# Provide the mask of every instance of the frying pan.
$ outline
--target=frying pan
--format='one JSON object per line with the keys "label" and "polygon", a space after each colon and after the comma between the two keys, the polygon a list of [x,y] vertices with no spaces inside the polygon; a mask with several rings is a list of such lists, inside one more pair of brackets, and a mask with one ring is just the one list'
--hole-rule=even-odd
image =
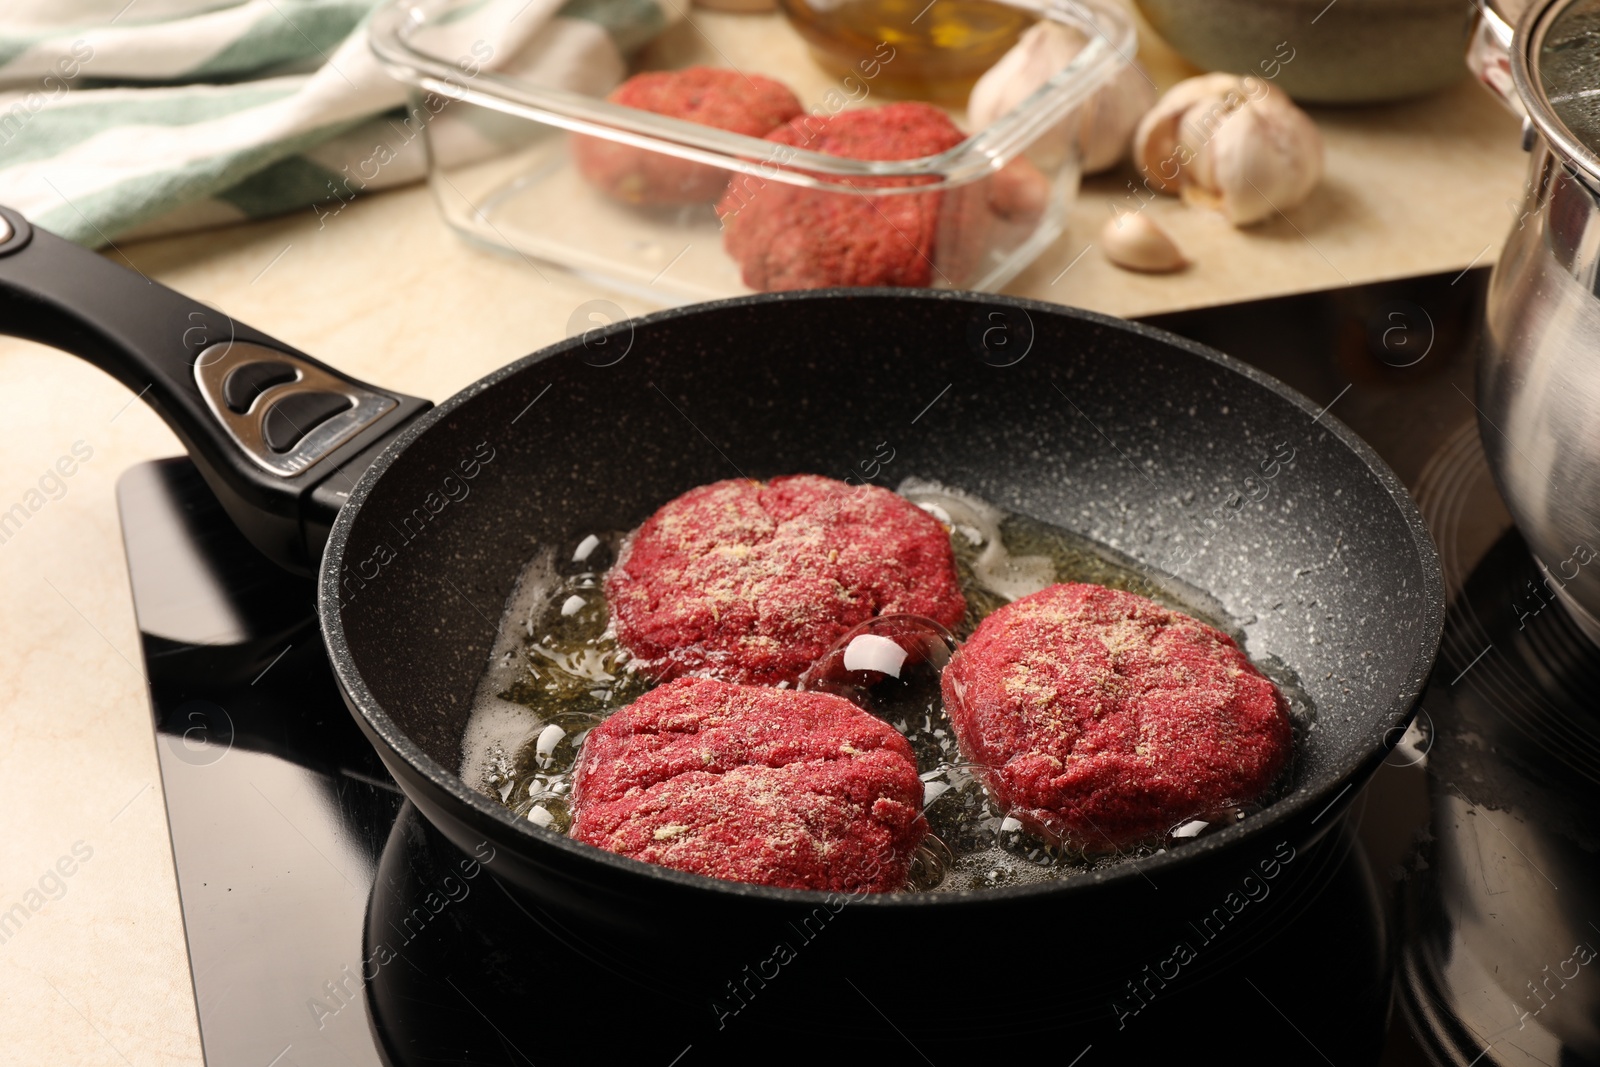
{"label": "frying pan", "polygon": [[[1114,1016],[1134,985],[1107,962],[1155,949],[1212,915],[1257,915],[1234,903],[1315,848],[1406,726],[1439,644],[1444,595],[1435,550],[1398,479],[1356,435],[1286,386],[1224,355],[1150,328],[1068,307],[959,291],[843,290],[757,295],[648,315],[551,346],[487,376],[438,406],[346,378],[291,347],[1,211],[10,232],[0,246],[0,331],[70,350],[119,378],[165,417],[245,535],[277,563],[307,572],[318,564],[321,631],[346,703],[406,794],[428,821],[520,897],[532,922],[663,997],[723,1012],[771,967],[777,942],[850,970],[884,1013],[914,1012],[936,1026],[907,953],[954,945],[964,967],[1010,979],[983,1018],[1034,1017],[1043,1005]],[[1316,723],[1300,744],[1293,791],[1255,816],[1179,847],[1042,885],[854,899],[719,881],[619,858],[518,819],[457,776],[463,730],[502,608],[520,569],[541,544],[570,544],[588,532],[630,529],[679,492],[717,479],[808,472],[863,478],[886,441],[894,458],[874,474],[890,486],[911,475],[970,491],[1004,509],[1065,526],[1211,593],[1246,630],[1251,655],[1274,655],[1295,671],[1316,706]],[[1238,921],[1229,937],[1267,936],[1267,923]]]}

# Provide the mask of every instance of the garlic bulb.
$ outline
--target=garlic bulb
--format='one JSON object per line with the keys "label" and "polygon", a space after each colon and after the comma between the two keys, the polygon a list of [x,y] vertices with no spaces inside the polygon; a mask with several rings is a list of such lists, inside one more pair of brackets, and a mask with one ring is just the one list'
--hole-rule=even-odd
{"label": "garlic bulb", "polygon": [[[1234,114],[1206,141],[1202,142],[1181,191],[1186,201],[1219,211],[1236,226],[1248,225],[1299,205],[1308,197],[1322,177],[1323,146],[1319,131],[1307,114],[1285,100],[1280,104],[1250,106]],[[1205,116],[1195,116],[1193,107],[1184,120],[1185,129],[1202,124]]]}
{"label": "garlic bulb", "polygon": [[1139,121],[1155,102],[1157,97],[1155,86],[1135,62],[1123,67],[1112,80],[1093,95],[1079,110],[1078,136],[1083,155],[1083,173],[1096,173],[1114,167],[1127,154],[1133,133]]}
{"label": "garlic bulb", "polygon": [[1179,190],[1180,157],[1178,132],[1184,115],[1196,102],[1216,98],[1226,99],[1230,92],[1237,93],[1240,79],[1230,74],[1206,74],[1181,81],[1170,88],[1140,120],[1133,136],[1133,155],[1135,166],[1145,174],[1152,188],[1175,196]]}
{"label": "garlic bulb", "polygon": [[1322,176],[1323,150],[1321,137],[1311,118],[1260,78],[1211,73],[1179,83],[1145,116],[1134,136],[1135,159],[1153,189],[1182,196],[1187,202],[1219,211],[1235,226],[1247,225],[1298,205],[1307,198]]}
{"label": "garlic bulb", "polygon": [[[1075,28],[1047,20],[1040,20],[1021,35],[1017,44],[978,80],[970,94],[967,110],[972,128],[980,130],[1005,115],[1067,65],[1087,44],[1086,38]],[[1150,80],[1136,64],[1126,65],[1055,130],[1042,136],[1035,150],[1064,149],[1074,136],[1081,148],[1083,172],[1092,173],[1112,167],[1124,156],[1138,120],[1154,102],[1156,94]],[[1055,146],[1045,143],[1055,138]]]}
{"label": "garlic bulb", "polygon": [[1017,43],[977,80],[969,96],[967,107],[968,120],[974,129],[985,128],[1014,108],[1072,60],[1085,44],[1082,37],[1070,28],[1042,19],[1022,34]]}
{"label": "garlic bulb", "polygon": [[1113,264],[1131,270],[1154,273],[1172,272],[1183,269],[1189,262],[1167,231],[1143,213],[1127,213],[1107,221],[1101,231],[1099,239],[1102,251]]}

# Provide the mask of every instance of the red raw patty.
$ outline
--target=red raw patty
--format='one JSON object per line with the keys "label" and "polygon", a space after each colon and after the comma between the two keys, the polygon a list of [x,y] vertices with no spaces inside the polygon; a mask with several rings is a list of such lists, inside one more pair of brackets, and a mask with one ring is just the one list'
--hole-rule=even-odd
{"label": "red raw patty", "polygon": [[847,892],[896,890],[904,886],[914,851],[928,829],[920,810],[923,790],[909,743],[896,731],[843,698],[687,677],[652,690],[593,730],[586,739],[575,774],[572,838],[628,857],[712,877],[774,886]]}
{"label": "red raw patty", "polygon": [[943,696],[960,745],[999,805],[1041,835],[1086,849],[1118,848],[1159,836],[1180,822],[1221,805],[1255,800],[1288,763],[1293,745],[1285,700],[1225,633],[1135,594],[1087,584],[1059,584],[1000,608],[984,620],[942,674]]}
{"label": "red raw patty", "polygon": [[[645,72],[627,79],[606,98],[614,103],[759,138],[802,112],[800,102],[787,87],[772,79],[721,68],[693,67],[675,71]],[[715,201],[728,185],[729,171],[597,137],[574,135],[571,142],[579,170],[587,180],[616,199],[635,204],[687,204]]]}
{"label": "red raw patty", "polygon": [[688,491],[653,514],[630,539],[606,577],[605,588],[617,635],[640,669],[659,681],[691,674],[769,685],[793,681],[855,624],[884,613],[915,613],[953,627],[966,612],[948,536],[937,520],[898,495],[873,485],[854,486],[816,475],[794,475],[762,483],[744,479],[722,481]]}
{"label": "red raw patty", "polygon": [[[852,191],[819,190],[739,176],[717,207],[724,224],[724,249],[740,264],[745,284],[756,290],[780,290],[837,286],[928,286],[934,278],[935,241],[944,193],[936,192],[870,196]],[[925,103],[904,102],[822,116],[801,116],[765,135],[768,140],[830,155],[880,161],[912,159],[937,154],[958,145],[965,136],[943,111]],[[858,178],[853,185],[865,189],[926,184],[919,178]]]}

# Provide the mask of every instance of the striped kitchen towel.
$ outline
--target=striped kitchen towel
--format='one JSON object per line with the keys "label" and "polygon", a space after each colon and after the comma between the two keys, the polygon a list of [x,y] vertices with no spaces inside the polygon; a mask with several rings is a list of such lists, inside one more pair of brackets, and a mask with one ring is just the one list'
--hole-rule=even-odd
{"label": "striped kitchen towel", "polygon": [[[0,10],[0,200],[46,228],[94,248],[113,241],[306,209],[324,216],[358,193],[422,178],[427,162],[420,131],[447,103],[440,98],[408,101],[406,89],[387,74],[369,48],[368,26],[381,0],[6,0]],[[604,94],[625,75],[625,56],[678,18],[683,0],[425,0],[414,6],[445,13],[425,29],[428,53],[452,61],[465,81],[488,71],[582,92]],[[434,149],[450,164],[497,151],[494,135],[455,122],[452,136],[435,138]]]}

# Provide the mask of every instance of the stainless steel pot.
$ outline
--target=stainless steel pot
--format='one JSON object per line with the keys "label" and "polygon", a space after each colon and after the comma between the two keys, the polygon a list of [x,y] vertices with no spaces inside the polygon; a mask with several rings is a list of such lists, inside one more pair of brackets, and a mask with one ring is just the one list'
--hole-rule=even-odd
{"label": "stainless steel pot", "polygon": [[1478,363],[1478,405],[1481,436],[1500,492],[1544,574],[1543,588],[1530,589],[1526,610],[1538,607],[1532,596],[1561,602],[1591,638],[1600,644],[1600,152],[1600,0],[1535,0],[1518,12],[1507,3],[1482,9],[1467,61],[1482,82],[1523,119],[1523,145],[1532,155],[1521,211],[1493,272]]}

